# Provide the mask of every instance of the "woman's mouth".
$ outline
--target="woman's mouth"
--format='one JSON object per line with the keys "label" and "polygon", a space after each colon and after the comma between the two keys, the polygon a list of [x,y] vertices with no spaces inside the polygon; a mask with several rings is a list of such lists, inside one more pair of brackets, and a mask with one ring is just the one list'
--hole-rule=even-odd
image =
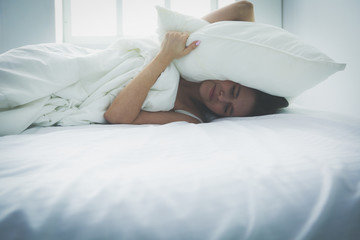
{"label": "woman's mouth", "polygon": [[214,87],[210,90],[209,97],[210,101],[212,101],[212,97],[213,98],[216,86],[215,84]]}

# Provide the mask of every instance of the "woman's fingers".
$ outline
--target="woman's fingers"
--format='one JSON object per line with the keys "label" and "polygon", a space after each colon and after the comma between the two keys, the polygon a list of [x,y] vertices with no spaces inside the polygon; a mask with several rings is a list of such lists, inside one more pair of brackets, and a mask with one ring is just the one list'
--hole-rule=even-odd
{"label": "woman's fingers", "polygon": [[164,40],[162,44],[162,51],[173,58],[180,58],[188,54],[193,50],[199,45],[200,41],[195,41],[188,46],[186,46],[187,39],[189,38],[189,34],[188,33],[178,32],[167,32],[165,36]]}
{"label": "woman's fingers", "polygon": [[184,56],[188,54],[196,48],[197,48],[197,47],[200,43],[201,41],[199,40],[197,41],[195,41],[190,44],[190,45],[185,48],[183,53],[184,53],[183,57]]}

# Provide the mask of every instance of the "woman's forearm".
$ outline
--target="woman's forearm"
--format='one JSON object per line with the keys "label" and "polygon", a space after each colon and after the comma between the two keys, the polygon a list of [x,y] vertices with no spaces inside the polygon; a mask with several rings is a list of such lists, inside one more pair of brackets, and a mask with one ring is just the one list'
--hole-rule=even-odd
{"label": "woman's forearm", "polygon": [[254,22],[255,20],[254,12],[254,8],[252,3],[247,1],[241,1],[234,3],[227,6],[214,11],[203,17],[203,19],[211,23],[217,22],[220,21],[247,21]]}

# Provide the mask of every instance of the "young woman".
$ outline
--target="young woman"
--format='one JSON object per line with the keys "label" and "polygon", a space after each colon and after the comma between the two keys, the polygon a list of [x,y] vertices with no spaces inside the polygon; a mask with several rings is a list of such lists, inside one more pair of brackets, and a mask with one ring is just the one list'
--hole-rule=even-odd
{"label": "young woman", "polygon": [[[149,123],[156,124],[163,124],[176,121],[186,121],[192,123],[207,122],[209,115],[218,116],[235,116],[239,117],[274,113],[279,108],[288,106],[288,102],[284,98],[272,96],[231,81],[227,81],[209,80],[198,83],[190,82],[180,78],[179,85],[174,107],[171,111],[163,112],[147,112],[140,109],[150,89],[160,75],[173,60],[189,54],[201,43],[196,41],[187,46],[185,45],[189,35],[185,33],[175,32],[168,32],[165,37],[162,43],[161,49],[157,55],[148,66],[147,66],[119,93],[106,112],[104,116],[106,120],[110,123],[143,124]],[[254,21],[254,16],[253,5],[249,2],[245,1],[241,1],[215,11],[202,18],[211,23],[219,21]]]}

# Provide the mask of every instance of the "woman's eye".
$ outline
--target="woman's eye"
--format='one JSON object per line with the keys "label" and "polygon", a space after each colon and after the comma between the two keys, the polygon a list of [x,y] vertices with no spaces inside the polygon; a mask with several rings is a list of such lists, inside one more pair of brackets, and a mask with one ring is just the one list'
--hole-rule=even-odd
{"label": "woman's eye", "polygon": [[229,115],[230,116],[234,115],[233,114],[233,107],[231,107]]}
{"label": "woman's eye", "polygon": [[232,104],[226,104],[225,107],[224,111],[224,115],[232,116],[233,114],[233,108]]}
{"label": "woman's eye", "polygon": [[238,97],[240,93],[241,87],[239,85],[236,95],[236,99]]}

